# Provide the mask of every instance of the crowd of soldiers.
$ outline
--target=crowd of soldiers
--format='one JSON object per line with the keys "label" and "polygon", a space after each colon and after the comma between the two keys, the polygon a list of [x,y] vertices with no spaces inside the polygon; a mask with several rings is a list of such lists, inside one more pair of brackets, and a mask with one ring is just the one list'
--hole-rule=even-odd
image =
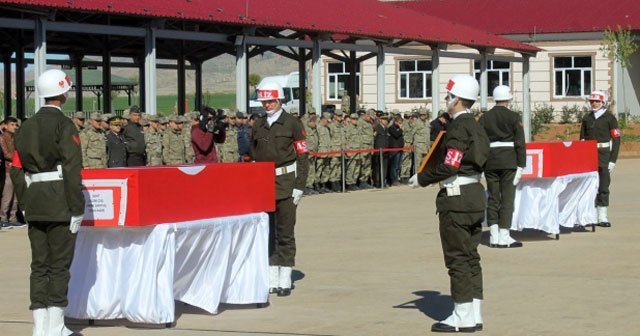
{"label": "crowd of soldiers", "polygon": [[212,162],[237,162],[244,159],[248,152],[249,124],[247,116],[243,113],[205,108],[206,111],[211,111],[212,116],[198,112],[191,112],[184,115],[174,115],[163,117],[142,113],[137,106],[133,106],[120,116],[95,112],[90,114],[87,121],[84,112],[76,112],[73,116],[73,121],[79,131],[81,144],[83,164],[83,168],[104,168],[134,166],[152,166],[190,164],[195,162],[197,146],[192,143],[192,128],[199,127],[203,116],[217,123],[219,127],[210,130],[218,135],[215,139],[215,150],[217,154]]}

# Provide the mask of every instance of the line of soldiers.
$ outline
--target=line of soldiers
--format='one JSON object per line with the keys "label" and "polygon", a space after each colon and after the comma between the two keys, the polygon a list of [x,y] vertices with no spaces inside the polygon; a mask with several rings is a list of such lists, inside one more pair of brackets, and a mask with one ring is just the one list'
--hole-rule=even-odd
{"label": "line of soldiers", "polygon": [[[385,141],[374,141],[377,139],[390,136],[386,132],[390,117],[402,124],[405,147],[413,147],[413,151],[408,149],[404,151],[402,160],[401,177],[405,183],[428,151],[430,143],[430,128],[427,109],[420,109],[413,112],[404,114],[404,121],[400,111],[394,110],[391,115],[371,109],[367,110],[360,110],[356,113],[347,114],[338,108],[334,113],[324,112],[319,118],[313,106],[307,108],[308,113],[301,118],[307,135],[307,145],[310,153],[309,162],[309,171],[305,193],[312,194],[331,192],[340,192],[342,188],[342,156],[341,151],[359,151],[386,148],[386,145],[374,145]],[[378,152],[347,153],[344,157],[345,161],[345,172],[346,190],[368,189],[373,187],[372,173],[378,166],[373,167],[372,163]],[[297,116],[297,110],[291,109],[291,113]]]}

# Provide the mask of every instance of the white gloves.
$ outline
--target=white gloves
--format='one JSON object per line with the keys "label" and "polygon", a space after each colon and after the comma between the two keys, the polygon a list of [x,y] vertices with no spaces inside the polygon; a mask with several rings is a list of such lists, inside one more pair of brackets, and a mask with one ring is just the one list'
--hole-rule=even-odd
{"label": "white gloves", "polygon": [[294,206],[295,205],[297,206],[302,197],[304,192],[302,190],[296,189],[294,187],[292,194]]}
{"label": "white gloves", "polygon": [[419,175],[415,174],[409,179],[409,186],[413,188],[416,188],[421,187],[418,181],[418,176]]}
{"label": "white gloves", "polygon": [[614,171],[613,170],[615,169],[616,164],[613,162],[609,162],[608,165],[608,169],[610,173]]}
{"label": "white gloves", "polygon": [[84,214],[77,216],[72,216],[71,218],[69,230],[70,230],[72,234],[73,234],[77,233],[81,225],[83,218]]}
{"label": "white gloves", "polygon": [[523,168],[521,167],[517,167],[514,179],[513,181],[513,185],[516,186],[518,186],[517,185],[521,179],[523,171]]}

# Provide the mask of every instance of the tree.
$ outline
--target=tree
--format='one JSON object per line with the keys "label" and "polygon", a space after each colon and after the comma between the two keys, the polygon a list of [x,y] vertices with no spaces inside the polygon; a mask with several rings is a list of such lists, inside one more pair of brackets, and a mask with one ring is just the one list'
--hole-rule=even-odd
{"label": "tree", "polygon": [[249,84],[251,87],[255,87],[259,84],[261,80],[261,76],[257,74],[253,73],[249,74],[249,79],[248,77]]}
{"label": "tree", "polygon": [[[605,29],[603,43],[600,48],[605,57],[609,58],[614,64],[619,63],[623,70],[627,68],[631,67],[630,56],[638,49],[638,45],[634,40],[629,27],[625,29],[618,25],[616,31],[609,28]],[[626,105],[626,96],[625,79],[621,80],[622,88],[622,96],[625,118],[629,113],[629,109]]]}

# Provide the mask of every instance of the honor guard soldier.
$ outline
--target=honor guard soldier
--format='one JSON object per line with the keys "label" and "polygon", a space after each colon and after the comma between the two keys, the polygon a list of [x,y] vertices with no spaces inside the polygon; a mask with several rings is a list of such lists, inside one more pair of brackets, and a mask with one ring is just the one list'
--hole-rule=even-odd
{"label": "honor guard soldier", "polygon": [[80,133],[81,148],[84,168],[105,168],[107,164],[106,139],[105,134],[102,128],[102,116],[96,112],[90,114],[90,123],[89,127]]}
{"label": "honor guard soldier", "polygon": [[484,128],[490,141],[490,154],[485,167],[485,175],[488,191],[487,220],[490,230],[490,247],[507,248],[522,247],[522,243],[513,239],[510,235],[510,230],[513,216],[516,187],[521,178],[524,169],[526,165],[526,152],[523,126],[519,114],[507,108],[513,96],[508,86],[500,85],[493,90],[493,95],[496,105],[491,109],[482,115],[479,121]]}
{"label": "honor guard soldier", "polygon": [[141,114],[140,110],[137,106],[133,106],[129,109],[128,120],[123,128],[123,133],[127,149],[127,166],[131,167],[136,166],[146,166],[146,156],[144,136],[142,125],[140,125]]}
{"label": "honor guard soldier", "polygon": [[279,296],[288,296],[291,292],[291,278],[292,268],[295,264],[296,244],[294,234],[294,228],[296,221],[296,210],[303,193],[307,178],[308,168],[308,151],[304,129],[300,120],[283,111],[280,100],[285,98],[282,87],[276,83],[265,83],[257,89],[258,100],[262,102],[266,115],[257,119],[252,130],[251,144],[250,149],[251,155],[257,162],[274,162],[276,179],[276,211],[269,214],[270,225],[269,256],[269,265],[270,293],[275,293]]}
{"label": "honor guard soldier", "polygon": [[39,76],[36,83],[39,98],[45,98],[45,103],[35,115],[24,122],[15,139],[17,154],[13,159],[12,177],[21,209],[25,211],[25,220],[29,223],[28,232],[32,253],[30,284],[30,308],[33,312],[34,323],[33,336],[65,336],[74,334],[64,326],[64,308],[68,305],[67,294],[76,236],[84,215],[84,199],[81,180],[82,156],[79,135],[74,123],[62,114],[61,106],[67,101],[67,93],[72,85],[70,78],[61,70],[53,69],[46,71]]}
{"label": "honor guard soldier", "polygon": [[448,268],[451,282],[451,293],[454,303],[454,310],[450,316],[432,326],[432,332],[474,332],[482,329],[481,304],[483,297],[482,272],[477,248],[481,238],[485,207],[485,192],[480,180],[489,152],[489,141],[483,128],[475,119],[470,110],[479,93],[479,84],[471,75],[456,75],[450,79],[446,87],[447,95],[445,99],[448,112],[453,120],[447,130],[442,147],[444,160],[410,178],[411,187],[426,186],[433,183],[440,183],[440,190],[437,195],[436,206],[439,216],[439,229],[446,267]]}
{"label": "honor guard soldier", "polygon": [[181,132],[184,120],[182,116],[172,115],[174,116],[169,117],[169,127],[163,136],[162,143],[162,150],[163,160],[166,165],[180,165],[185,163],[185,148]]}
{"label": "honor guard soldier", "polygon": [[[581,125],[580,140],[596,140],[598,153],[598,167],[599,183],[598,192],[596,198],[596,205],[598,220],[598,225],[602,227],[610,227],[607,210],[609,203],[609,196],[610,174],[615,168],[620,146],[620,139],[621,133],[615,116],[607,110],[607,98],[605,93],[600,91],[593,91],[588,98],[592,112],[584,116]],[[584,230],[583,226],[576,229]]]}

